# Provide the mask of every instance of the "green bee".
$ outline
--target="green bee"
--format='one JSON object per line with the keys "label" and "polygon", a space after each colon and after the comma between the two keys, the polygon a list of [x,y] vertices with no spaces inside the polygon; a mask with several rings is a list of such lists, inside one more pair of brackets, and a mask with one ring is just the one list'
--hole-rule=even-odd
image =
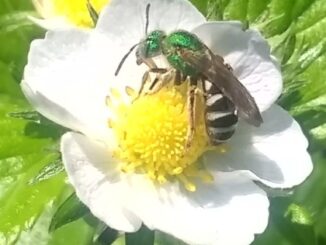
{"label": "green bee", "polygon": [[148,4],[146,10],[146,37],[141,42],[134,45],[122,59],[116,71],[117,75],[123,63],[130,53],[137,47],[136,54],[137,64],[145,63],[149,68],[149,72],[156,72],[160,73],[169,71],[163,69],[157,68],[152,58],[162,55],[165,56],[168,62],[176,74],[176,84],[186,81],[190,81],[188,96],[189,122],[188,137],[188,145],[190,145],[195,129],[195,115],[194,110],[195,92],[200,82],[204,93],[206,105],[205,116],[206,126],[208,135],[212,144],[216,145],[222,143],[230,138],[233,134],[239,117],[243,119],[252,125],[259,126],[263,121],[260,112],[254,99],[243,85],[239,81],[232,72],[232,68],[227,64],[224,63],[224,59],[220,56],[215,54],[194,34],[184,30],[178,30],[168,34],[161,30],[155,30],[147,34],[148,24],[148,19],[150,4]]}

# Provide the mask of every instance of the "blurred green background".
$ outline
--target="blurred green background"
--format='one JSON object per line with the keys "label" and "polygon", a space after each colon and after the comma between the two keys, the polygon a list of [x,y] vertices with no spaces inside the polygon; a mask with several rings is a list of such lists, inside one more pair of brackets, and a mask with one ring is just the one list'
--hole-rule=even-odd
{"label": "blurred green background", "polygon": [[[154,235],[144,227],[139,233],[126,235],[126,239],[115,231],[109,229],[89,214],[88,210],[76,199],[71,188],[67,185],[58,149],[58,141],[64,130],[34,113],[24,98],[19,86],[27,56],[30,43],[33,39],[42,37],[45,32],[27,20],[26,16],[35,14],[31,0],[0,0],[0,245],[11,244],[27,245],[32,244],[109,244],[118,237],[114,244],[161,244],[183,244],[159,232]],[[294,189],[292,195],[285,194],[281,197],[271,197],[270,217],[269,226],[263,234],[256,237],[255,245],[267,244],[296,245],[326,244],[326,87],[326,0],[193,0],[194,4],[211,20],[240,20],[247,25],[258,28],[269,41],[273,53],[281,62],[285,85],[284,93],[279,100],[279,104],[288,110],[299,121],[310,143],[309,150],[314,162],[314,171],[305,183]]]}

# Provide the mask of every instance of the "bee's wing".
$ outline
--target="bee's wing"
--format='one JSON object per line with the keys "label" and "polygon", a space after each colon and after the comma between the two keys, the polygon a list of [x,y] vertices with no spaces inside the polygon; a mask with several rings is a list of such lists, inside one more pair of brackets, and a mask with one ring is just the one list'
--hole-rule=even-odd
{"label": "bee's wing", "polygon": [[263,122],[262,118],[256,103],[254,99],[247,90],[239,81],[227,67],[223,62],[223,58],[221,56],[215,55],[207,48],[206,52],[191,52],[187,50],[183,50],[179,53],[183,58],[189,65],[194,67],[206,77],[209,82],[210,82],[221,90],[221,92],[233,102],[237,110],[238,116],[253,125],[258,126]]}

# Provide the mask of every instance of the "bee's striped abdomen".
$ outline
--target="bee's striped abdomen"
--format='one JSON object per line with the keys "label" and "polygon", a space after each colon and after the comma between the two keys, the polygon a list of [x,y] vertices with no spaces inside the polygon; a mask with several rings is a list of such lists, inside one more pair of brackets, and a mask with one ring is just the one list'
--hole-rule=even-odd
{"label": "bee's striped abdomen", "polygon": [[205,115],[206,127],[207,133],[209,137],[212,144],[215,145],[222,143],[226,141],[233,135],[235,131],[238,119],[235,108],[234,104],[226,97],[222,93],[219,89],[210,82],[207,81],[203,84],[206,95],[206,101],[205,99],[206,106]]}

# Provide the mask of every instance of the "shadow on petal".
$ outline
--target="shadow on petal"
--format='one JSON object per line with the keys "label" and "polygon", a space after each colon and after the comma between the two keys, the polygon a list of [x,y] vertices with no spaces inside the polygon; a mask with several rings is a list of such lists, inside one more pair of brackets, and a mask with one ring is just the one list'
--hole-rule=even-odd
{"label": "shadow on petal", "polygon": [[95,143],[91,144],[89,142],[85,141],[79,141],[78,143],[80,148],[87,158],[87,162],[93,163],[93,167],[102,175],[102,180],[97,183],[100,185],[106,182],[113,183],[115,183],[121,181],[121,178],[120,171],[118,168],[118,162],[113,158],[111,151],[111,149],[107,149],[107,151],[105,151],[106,146],[105,145],[98,142],[98,144]]}
{"label": "shadow on petal", "polygon": [[238,129],[233,137],[228,144],[230,148],[225,154],[217,154],[213,152],[209,152],[202,157],[208,169],[214,173],[221,171],[239,171],[246,175],[253,180],[258,180],[271,187],[288,188],[300,183],[310,174],[312,167],[311,160],[306,150],[308,145],[307,141],[301,130],[300,126],[296,122],[288,113],[278,106],[273,106],[263,114],[264,123],[259,128],[255,128],[242,122],[239,125]]}
{"label": "shadow on petal", "polygon": [[264,192],[258,188],[253,188],[254,183],[248,178],[246,178],[239,172],[225,172],[221,173],[214,174],[215,182],[210,184],[197,183],[199,191],[191,193],[188,193],[189,200],[193,201],[196,204],[193,206],[198,206],[204,208],[216,208],[224,206],[230,203],[231,200],[236,197],[241,196],[261,195]]}

